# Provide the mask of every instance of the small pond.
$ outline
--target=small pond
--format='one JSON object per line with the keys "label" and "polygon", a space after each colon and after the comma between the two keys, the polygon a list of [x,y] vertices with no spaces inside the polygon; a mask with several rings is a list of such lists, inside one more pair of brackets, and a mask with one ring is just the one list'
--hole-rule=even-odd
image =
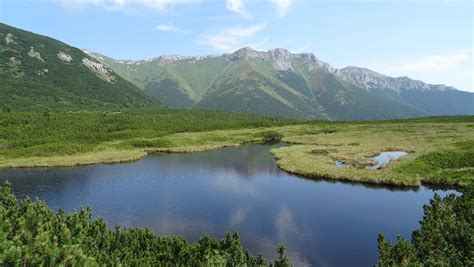
{"label": "small pond", "polygon": [[370,159],[376,160],[374,161],[378,162],[374,165],[368,167],[368,168],[376,170],[380,169],[383,166],[387,164],[392,160],[395,160],[407,155],[408,153],[404,151],[385,151],[387,152],[382,152],[378,155]]}
{"label": "small pond", "polygon": [[413,229],[417,228],[423,214],[422,207],[436,193],[445,195],[451,191],[435,191],[422,187],[415,191],[368,187],[364,185],[311,180],[291,175],[277,168],[275,160],[269,152],[271,145],[246,145],[239,148],[227,148],[191,154],[155,154],[135,162],[107,165],[102,164],[68,168],[0,169],[0,181],[11,180],[15,194],[21,198],[27,195],[41,198],[53,209],[61,207],[67,211],[76,210],[85,205],[91,206],[95,217],[103,217],[111,224],[147,227],[160,234],[171,235],[182,235],[192,242],[197,241],[205,233],[221,238],[229,231],[239,231],[244,246],[254,252],[263,252],[268,259],[276,259],[276,245],[281,241],[287,246],[289,257],[295,266],[372,266],[377,258],[377,233],[384,232],[392,241],[399,234],[409,238]]}
{"label": "small pond", "polygon": [[[390,161],[395,160],[407,155],[408,153],[404,151],[385,151],[387,152],[382,152],[378,155],[374,157],[370,158],[378,163],[367,167],[368,169],[379,170],[385,165],[389,163]],[[335,160],[334,163],[336,167],[343,167],[349,165],[339,160]],[[327,156],[327,152],[326,154],[321,154],[319,155]]]}

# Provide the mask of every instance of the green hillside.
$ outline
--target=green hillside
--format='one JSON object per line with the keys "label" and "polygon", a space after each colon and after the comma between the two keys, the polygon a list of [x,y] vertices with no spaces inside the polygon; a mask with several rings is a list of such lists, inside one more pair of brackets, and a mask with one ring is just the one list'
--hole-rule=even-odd
{"label": "green hillside", "polygon": [[142,106],[151,105],[157,101],[132,84],[120,77],[114,72],[89,56],[79,49],[70,46],[54,39],[25,31],[0,23],[0,92],[1,104],[5,110],[40,110],[45,108],[60,109],[107,108]]}
{"label": "green hillside", "polygon": [[242,61],[233,64],[217,79],[211,84],[208,90],[198,102],[192,107],[201,108],[208,108],[241,112],[270,116],[274,116],[294,118],[314,118],[325,119],[328,117],[308,102],[304,95],[288,86],[276,78],[265,74],[265,65],[257,62]]}
{"label": "green hillside", "polygon": [[161,56],[153,59],[141,61],[122,61],[96,55],[96,59],[104,63],[126,79],[143,89],[166,105],[177,108],[208,108],[262,115],[309,119],[330,119],[359,120],[403,118],[438,115],[453,115],[474,114],[474,94],[460,91],[448,86],[427,84],[404,77],[394,78],[361,68],[351,67],[338,70],[319,60],[313,54],[293,54],[283,49],[274,49],[267,52],[257,51],[250,48],[243,48],[233,53],[216,56]]}

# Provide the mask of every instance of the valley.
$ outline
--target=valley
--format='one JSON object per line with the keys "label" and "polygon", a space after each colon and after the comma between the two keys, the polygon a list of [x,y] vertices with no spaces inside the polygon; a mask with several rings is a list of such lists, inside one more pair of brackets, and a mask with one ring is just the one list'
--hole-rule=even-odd
{"label": "valley", "polygon": [[[474,262],[473,233],[474,143],[474,93],[441,84],[430,84],[404,76],[393,77],[358,66],[336,68],[309,53],[291,52],[284,48],[253,49],[236,41],[264,29],[264,23],[247,29],[227,28],[230,37],[218,36],[210,40],[230,47],[224,52],[211,55],[164,55],[144,60],[121,60],[86,49],[81,49],[52,38],[0,23],[0,183],[0,266],[283,266],[421,266],[471,266]],[[402,69],[425,66],[449,70],[455,62],[465,60],[467,50],[463,50],[452,60],[439,56],[424,57],[424,64],[403,65]],[[187,35],[193,34],[170,23],[156,26],[154,31]],[[122,36],[104,51],[134,51]],[[77,6],[105,7],[113,1],[78,1]],[[167,1],[131,1],[136,4],[165,8]],[[110,16],[131,2],[115,0]],[[107,25],[107,30],[100,33],[104,46],[108,42],[107,33],[114,28],[107,23],[91,27]],[[69,39],[92,41],[87,37],[70,33]],[[226,9],[237,9],[235,1],[229,1]],[[169,40],[164,38],[152,44],[158,47]],[[144,35],[152,40],[157,32]]]}

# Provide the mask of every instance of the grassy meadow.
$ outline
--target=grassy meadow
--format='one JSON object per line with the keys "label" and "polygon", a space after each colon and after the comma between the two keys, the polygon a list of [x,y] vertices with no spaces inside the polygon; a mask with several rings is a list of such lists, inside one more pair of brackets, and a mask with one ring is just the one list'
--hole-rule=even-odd
{"label": "grassy meadow", "polygon": [[[382,184],[400,186],[419,186],[420,183],[463,187],[473,183],[474,179],[474,118],[470,117],[458,118],[443,118],[365,123],[334,123],[325,131],[317,133],[318,128],[310,127],[306,128],[306,133],[285,135],[284,141],[293,145],[271,151],[278,160],[278,166],[286,171],[308,177],[342,180],[376,184]],[[378,171],[366,168],[375,163],[371,158],[384,151],[406,151],[409,155],[393,161]],[[346,165],[342,167],[335,167],[335,159]]]}
{"label": "grassy meadow", "polygon": [[[203,110],[168,110],[148,108],[125,110],[114,112],[60,112],[30,113],[0,113],[0,167],[72,166],[99,163],[110,163],[137,160],[152,152],[194,152],[274,139],[280,139],[290,145],[272,150],[272,154],[277,158],[279,167],[289,172],[316,179],[330,179],[399,186],[418,186],[422,183],[463,187],[474,183],[474,116],[426,118],[421,119],[363,122],[298,121]],[[366,167],[376,163],[370,158],[382,152],[400,150],[410,152],[407,156],[391,162],[380,170],[373,170]],[[334,160],[342,161],[347,166],[335,167]]]}

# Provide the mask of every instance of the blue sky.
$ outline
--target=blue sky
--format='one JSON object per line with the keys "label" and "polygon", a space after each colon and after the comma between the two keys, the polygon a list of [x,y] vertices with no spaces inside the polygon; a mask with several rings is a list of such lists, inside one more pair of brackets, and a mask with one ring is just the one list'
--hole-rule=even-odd
{"label": "blue sky", "polygon": [[77,47],[95,51],[119,59],[144,59],[165,54],[200,55],[228,52],[247,46],[262,50],[279,47],[295,52],[311,52],[321,59],[338,68],[350,65],[365,67],[393,76],[407,76],[427,82],[448,84],[467,91],[474,91],[473,43],[474,27],[473,9],[474,1],[449,0],[252,0],[55,0],[0,0],[0,21],[24,29],[55,38]]}

